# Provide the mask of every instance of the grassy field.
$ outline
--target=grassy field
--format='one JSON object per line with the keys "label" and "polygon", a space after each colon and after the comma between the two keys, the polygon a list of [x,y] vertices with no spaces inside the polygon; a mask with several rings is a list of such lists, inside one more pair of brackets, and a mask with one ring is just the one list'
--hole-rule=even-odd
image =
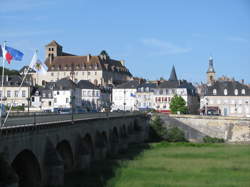
{"label": "grassy field", "polygon": [[218,186],[242,186],[250,187],[250,145],[239,145],[217,144],[192,144],[188,143],[184,144],[176,144],[160,143],[150,145],[151,148],[144,151],[133,160],[123,162],[121,167],[116,169],[115,174],[116,176],[110,179],[107,183],[106,187],[150,187],[183,186],[198,187],[209,186],[213,187]]}
{"label": "grassy field", "polygon": [[66,177],[66,181],[65,187],[144,187],[165,187],[169,186],[174,187],[176,186],[181,187],[204,187],[209,186],[213,187],[222,186],[233,186],[250,187],[250,145],[209,144],[203,144],[181,143],[174,144],[166,143],[158,143],[154,144],[146,144],[130,147],[129,151],[111,159],[96,163],[87,171],[82,171],[70,174]]}

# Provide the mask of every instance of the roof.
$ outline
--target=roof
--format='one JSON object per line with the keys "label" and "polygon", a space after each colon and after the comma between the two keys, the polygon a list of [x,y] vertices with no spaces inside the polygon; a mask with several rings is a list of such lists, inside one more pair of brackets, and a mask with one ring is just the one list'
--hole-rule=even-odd
{"label": "roof", "polygon": [[169,81],[178,81],[178,80],[175,69],[174,65],[173,65],[171,73],[169,79]]}
{"label": "roof", "polygon": [[126,82],[117,86],[116,89],[134,89],[132,88],[136,89],[139,85],[140,84],[138,80],[133,80]]}
{"label": "roof", "polygon": [[[147,91],[145,89],[148,88],[150,89],[148,91],[153,92],[151,91],[155,91],[154,90],[157,86],[157,84],[155,83],[143,83],[145,84],[140,84],[137,88],[139,89],[136,91],[141,92]],[[143,91],[142,89],[143,87]]]}
{"label": "roof", "polygon": [[[8,76],[4,76],[3,86],[8,87],[18,87],[20,86],[22,81],[22,77],[18,75],[6,75]],[[22,87],[28,87],[30,86],[25,80],[22,85]],[[0,81],[2,81],[2,77],[1,75]]]}
{"label": "roof", "polygon": [[68,90],[76,88],[76,84],[71,80],[67,78],[62,78],[64,79],[61,79],[55,82],[55,88],[54,86],[53,90]]}
{"label": "roof", "polygon": [[47,43],[46,47],[49,46],[62,46],[59,44],[54,40],[53,40],[48,44]]}
{"label": "roof", "polygon": [[[205,92],[205,96],[246,96],[250,96],[250,88],[248,86],[237,81],[216,81],[215,83],[210,86],[208,86]],[[215,89],[216,91],[216,95],[213,94],[213,90]],[[224,90],[226,89],[227,91],[227,95],[224,94]],[[235,94],[235,90],[238,90],[238,94],[237,95]],[[243,88],[245,90],[245,94],[242,93]]]}
{"label": "roof", "polygon": [[117,72],[126,74],[130,76],[132,76],[128,69],[124,66],[122,65],[120,61],[108,58],[107,59],[103,59],[102,60],[100,56],[93,56],[89,55],[85,56],[55,56],[52,62],[47,58],[45,61],[46,66],[48,67],[48,71],[72,71],[72,67],[74,71],[84,71],[97,70],[101,70]]}
{"label": "roof", "polygon": [[77,88],[84,89],[99,89],[99,88],[90,82],[86,80],[80,80],[77,85],[79,87]]}

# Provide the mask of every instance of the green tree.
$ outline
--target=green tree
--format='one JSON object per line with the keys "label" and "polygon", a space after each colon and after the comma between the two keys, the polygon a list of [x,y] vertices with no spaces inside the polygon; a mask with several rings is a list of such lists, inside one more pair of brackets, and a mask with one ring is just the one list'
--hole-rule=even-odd
{"label": "green tree", "polygon": [[179,111],[182,114],[188,113],[186,112],[188,111],[185,100],[180,96],[175,95],[171,100],[170,105],[170,109],[173,114],[175,114]]}
{"label": "green tree", "polygon": [[163,126],[164,123],[161,118],[157,115],[155,116],[153,116],[150,122],[150,137],[151,141],[159,141],[164,140],[167,133],[167,129]]}

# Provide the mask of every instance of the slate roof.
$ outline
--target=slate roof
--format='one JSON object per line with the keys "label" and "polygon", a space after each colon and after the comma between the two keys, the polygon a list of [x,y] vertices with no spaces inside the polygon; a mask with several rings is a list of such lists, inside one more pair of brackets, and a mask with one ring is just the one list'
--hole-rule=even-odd
{"label": "slate roof", "polygon": [[61,79],[55,82],[55,88],[54,86],[53,90],[68,90],[76,88],[76,84],[71,80],[67,78],[62,78],[64,79]]}
{"label": "slate roof", "polygon": [[79,81],[77,85],[79,87],[77,88],[84,89],[99,89],[97,86],[86,80],[82,80],[80,81]]}
{"label": "slate roof", "polygon": [[[7,75],[9,76],[4,76],[4,80],[3,85],[5,87],[18,87],[20,86],[22,81],[22,77],[17,75]],[[25,87],[29,87],[30,85],[26,82],[24,81],[22,86]],[[0,79],[0,82],[2,82],[2,76]]]}
{"label": "slate roof", "polygon": [[126,82],[117,86],[117,87],[114,88],[118,89],[131,89],[135,88],[136,89],[139,85],[140,84],[138,80],[133,80]]}
{"label": "slate roof", "polygon": [[[137,90],[137,92],[144,92],[145,91],[145,88],[149,88],[149,92],[153,92],[156,87],[157,87],[157,83],[146,83],[138,85]],[[142,89],[143,87],[144,91],[141,91],[141,87]]]}
{"label": "slate roof", "polygon": [[[237,81],[217,81],[212,85],[207,87],[207,89],[205,91],[205,95],[208,96],[215,96],[213,93],[213,90],[216,89],[216,96],[246,96],[250,96],[250,88],[248,86]],[[227,95],[224,94],[224,89],[227,89]],[[238,95],[235,95],[235,90],[238,89]],[[242,90],[245,89],[245,94],[242,94]]]}
{"label": "slate roof", "polygon": [[173,65],[172,69],[169,79],[169,81],[178,81],[178,79],[176,73],[175,68]]}

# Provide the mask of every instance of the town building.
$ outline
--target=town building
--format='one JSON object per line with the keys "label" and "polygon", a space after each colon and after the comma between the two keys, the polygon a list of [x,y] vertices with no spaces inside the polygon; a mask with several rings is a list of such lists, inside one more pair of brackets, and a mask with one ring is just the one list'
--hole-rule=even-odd
{"label": "town building", "polygon": [[31,93],[32,93],[33,89],[25,80],[20,88],[20,86],[22,82],[22,77],[16,75],[8,76],[7,74],[4,78],[3,85],[3,89],[0,90],[0,97],[4,98],[3,99],[3,104],[9,106],[13,103],[13,106],[28,106]]}
{"label": "town building", "polygon": [[145,84],[140,84],[137,88],[136,98],[137,100],[137,106],[138,110],[143,111],[150,110],[148,109],[153,109],[155,108],[154,95],[155,88],[157,87],[157,83],[143,83]]}
{"label": "town building", "polygon": [[45,46],[45,63],[48,69],[47,73],[44,75],[33,75],[33,78],[38,85],[45,85],[46,82],[55,82],[58,80],[69,77],[76,83],[81,80],[87,80],[96,85],[100,85],[105,86],[109,84],[113,84],[116,85],[120,83],[125,81],[132,80],[132,75],[129,71],[125,66],[125,61],[121,60],[117,60],[111,59],[107,53],[103,51],[97,56],[93,56],[89,54],[85,56],[78,56],[71,54],[63,52],[63,47],[54,40]]}
{"label": "town building", "polygon": [[99,111],[101,106],[101,90],[95,85],[90,82],[85,80],[82,80],[78,82],[77,86],[80,90],[81,94],[81,104],[83,108],[87,111],[91,111],[96,110],[94,111]]}
{"label": "town building", "polygon": [[200,108],[201,114],[206,115],[216,115],[231,116],[250,117],[250,88],[245,84],[243,80],[240,82],[225,76],[220,77],[216,81],[215,77],[215,73],[213,65],[209,59],[209,67],[207,72],[208,80],[207,85],[204,90],[204,94],[201,97]]}
{"label": "town building", "polygon": [[154,107],[158,112],[167,113],[171,113],[170,106],[171,99],[176,95],[181,96],[185,101],[188,108],[189,113],[193,114],[198,113],[199,107],[199,103],[198,96],[196,93],[195,87],[190,83],[185,80],[178,80],[175,69],[174,65],[173,67],[168,81],[163,81],[159,82],[159,84],[154,90],[154,94],[153,98],[154,102]]}
{"label": "town building", "polygon": [[139,86],[140,82],[136,80],[132,80],[119,85],[112,89],[112,111],[122,110],[125,111],[131,111],[138,110],[136,94],[137,92],[137,87]]}

